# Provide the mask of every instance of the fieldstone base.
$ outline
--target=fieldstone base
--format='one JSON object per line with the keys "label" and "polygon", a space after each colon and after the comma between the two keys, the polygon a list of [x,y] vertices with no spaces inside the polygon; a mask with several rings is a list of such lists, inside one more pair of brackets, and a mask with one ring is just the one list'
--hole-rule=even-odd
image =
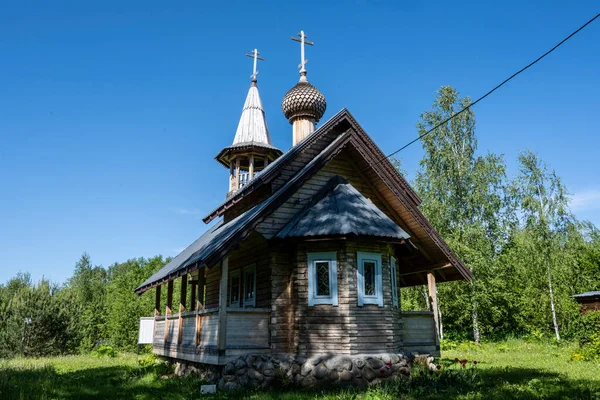
{"label": "fieldstone base", "polygon": [[245,388],[264,388],[272,386],[295,386],[304,388],[346,386],[363,386],[376,385],[389,380],[394,380],[409,376],[412,363],[411,358],[401,354],[355,355],[332,356],[328,355],[305,357],[304,356],[280,355],[251,355],[240,357],[224,366],[218,384],[219,390],[233,391]]}
{"label": "fieldstone base", "polygon": [[221,371],[222,367],[214,365],[195,363],[187,361],[174,361],[175,369],[174,373],[178,376],[185,376],[190,374],[194,374],[200,377],[203,381],[214,384],[218,382],[221,375]]}

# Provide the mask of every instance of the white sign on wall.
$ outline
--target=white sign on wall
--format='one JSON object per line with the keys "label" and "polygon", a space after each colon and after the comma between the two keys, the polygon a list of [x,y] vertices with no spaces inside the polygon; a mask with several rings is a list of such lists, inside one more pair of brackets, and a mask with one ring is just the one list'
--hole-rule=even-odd
{"label": "white sign on wall", "polygon": [[138,344],[153,344],[154,322],[154,317],[141,317],[139,327]]}

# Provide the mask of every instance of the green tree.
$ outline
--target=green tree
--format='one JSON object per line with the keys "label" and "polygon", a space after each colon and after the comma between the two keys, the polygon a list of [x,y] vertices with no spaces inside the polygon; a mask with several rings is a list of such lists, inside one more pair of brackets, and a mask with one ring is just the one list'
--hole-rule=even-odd
{"label": "green tree", "polygon": [[554,171],[549,171],[546,165],[532,151],[523,151],[519,156],[520,171],[516,181],[515,191],[518,196],[525,228],[530,235],[531,243],[537,254],[543,256],[539,260],[544,270],[547,282],[550,310],[556,339],[560,341],[560,335],[556,309],[553,282],[553,272],[558,266],[561,255],[561,242],[564,241],[568,225],[572,218],[568,210],[568,192]]}
{"label": "green tree", "polygon": [[[481,156],[476,155],[477,141],[475,134],[475,115],[471,109],[467,109],[422,139],[424,153],[416,179],[416,190],[423,201],[422,210],[430,221],[473,272],[475,278],[470,286],[445,285],[440,291],[440,299],[451,298],[450,291],[447,297],[443,292],[449,289],[456,300],[457,289],[465,302],[445,303],[455,309],[447,309],[450,314],[463,314],[459,317],[452,315],[455,321],[464,322],[464,310],[469,310],[473,336],[476,341],[480,340],[479,312],[482,302],[490,303],[490,298],[486,298],[485,287],[480,278],[484,276],[493,276],[492,269],[506,239],[511,213],[507,196],[505,167],[502,157],[492,154]],[[472,102],[468,97],[459,98],[459,94],[453,87],[445,86],[440,89],[431,109],[422,114],[417,126],[419,136],[452,116]]]}
{"label": "green tree", "polygon": [[105,338],[104,326],[106,319],[106,287],[108,280],[107,271],[100,266],[93,266],[89,255],[85,252],[76,264],[73,276],[69,279],[68,286],[71,291],[70,297],[75,303],[72,311],[78,318],[76,330],[80,336],[80,349],[83,351],[88,351]]}
{"label": "green tree", "polygon": [[113,345],[123,349],[134,350],[137,341],[139,319],[143,316],[151,316],[154,308],[154,296],[149,293],[143,296],[139,296],[134,293],[135,288],[159,269],[167,263],[160,255],[147,260],[143,258],[129,260],[123,263],[115,264],[109,268],[109,282],[106,289],[107,293],[107,309],[106,330],[107,336]]}

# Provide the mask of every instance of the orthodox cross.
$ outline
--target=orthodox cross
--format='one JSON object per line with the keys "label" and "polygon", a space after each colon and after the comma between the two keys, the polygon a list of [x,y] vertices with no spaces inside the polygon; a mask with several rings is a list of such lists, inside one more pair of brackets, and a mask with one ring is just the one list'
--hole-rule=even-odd
{"label": "orthodox cross", "polygon": [[298,35],[298,37],[292,37],[292,41],[293,40],[301,43],[301,62],[298,67],[300,68],[300,73],[305,73],[306,71],[305,66],[308,61],[305,57],[305,50],[304,45],[306,44],[312,46],[314,45],[314,43],[306,40],[307,36],[305,35],[304,31],[301,31]]}
{"label": "orthodox cross", "polygon": [[264,62],[264,58],[260,57],[259,54],[260,54],[257,49],[254,49],[252,53],[253,54],[247,54],[245,55],[254,59],[253,69],[253,73],[251,76],[252,81],[256,81],[256,76],[258,75],[257,66],[257,60],[263,60]]}

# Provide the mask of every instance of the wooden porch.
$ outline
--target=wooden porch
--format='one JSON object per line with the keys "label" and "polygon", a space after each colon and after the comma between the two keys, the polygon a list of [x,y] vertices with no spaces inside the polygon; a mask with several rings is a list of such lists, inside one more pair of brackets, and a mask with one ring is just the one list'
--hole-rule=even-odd
{"label": "wooden porch", "polygon": [[222,365],[243,354],[254,353],[270,352],[269,338],[270,338],[269,330],[270,310],[264,309],[251,309],[227,308],[225,348],[219,351],[219,316],[218,309],[207,309],[166,316],[156,317],[153,345],[153,353],[158,355],[195,362]]}
{"label": "wooden porch", "polygon": [[204,308],[205,290],[205,268],[201,268],[195,279],[190,281],[191,291],[190,311],[186,311],[187,289],[188,284],[187,275],[181,277],[179,313],[172,313],[173,281],[167,282],[167,301],[165,314],[161,316],[160,307],[161,286],[156,287],[155,321],[153,339],[153,353],[161,356],[201,363],[221,365],[244,354],[270,352],[270,331],[269,324],[272,310],[265,308],[255,308],[227,307],[228,273],[229,256],[225,256],[221,263],[221,273],[219,285],[219,308]]}

